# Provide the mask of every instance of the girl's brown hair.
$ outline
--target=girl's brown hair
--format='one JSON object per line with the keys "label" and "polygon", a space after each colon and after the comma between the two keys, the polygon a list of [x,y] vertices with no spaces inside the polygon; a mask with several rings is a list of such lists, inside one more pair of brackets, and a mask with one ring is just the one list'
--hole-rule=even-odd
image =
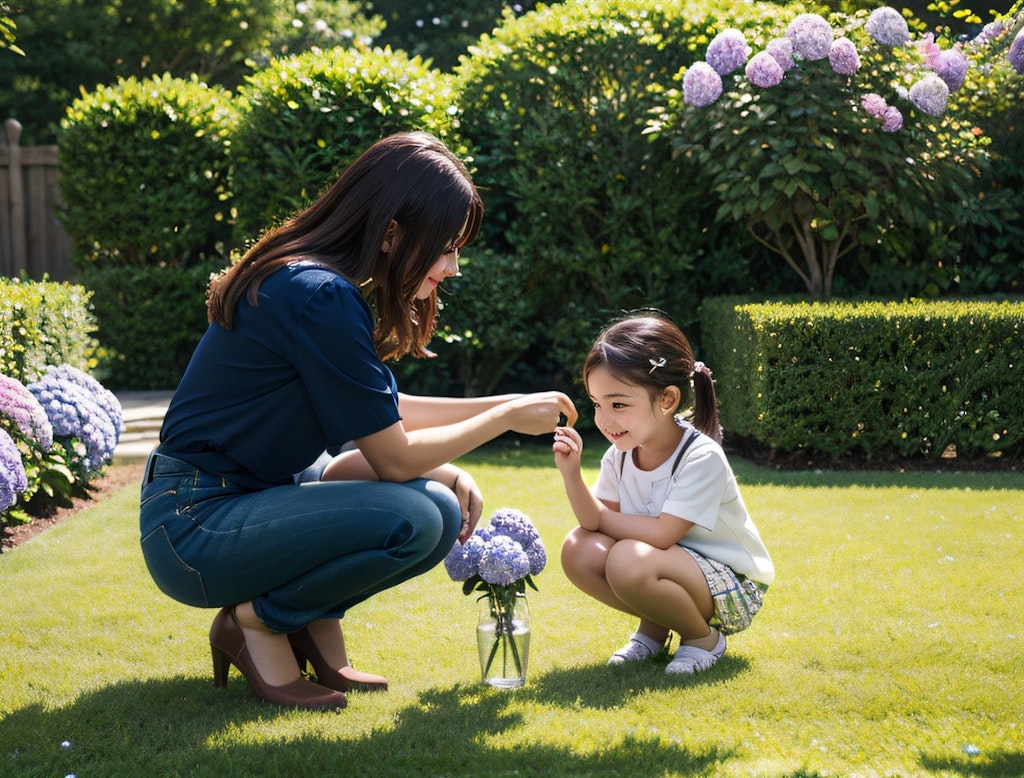
{"label": "girl's brown hair", "polygon": [[[426,346],[435,330],[438,306],[436,288],[427,300],[414,299],[431,265],[451,248],[462,248],[476,238],[484,212],[482,201],[464,164],[435,137],[422,131],[391,135],[371,146],[312,204],[262,236],[235,265],[209,284],[208,319],[228,329],[233,326],[236,308],[244,293],[255,307],[260,284],[276,270],[298,259],[313,260],[330,268],[363,290],[375,311],[374,345],[382,359],[428,355]],[[397,227],[388,251],[382,246],[393,222]]]}
{"label": "girl's brown hair", "polygon": [[652,399],[657,398],[669,386],[676,386],[681,392],[680,407],[693,409],[693,423],[696,428],[721,442],[722,434],[718,418],[717,399],[710,371],[696,370],[692,347],[682,331],[669,319],[658,311],[645,311],[632,314],[609,325],[600,334],[586,357],[583,368],[583,380],[586,387],[590,373],[601,365],[615,378],[631,385],[646,388]]}

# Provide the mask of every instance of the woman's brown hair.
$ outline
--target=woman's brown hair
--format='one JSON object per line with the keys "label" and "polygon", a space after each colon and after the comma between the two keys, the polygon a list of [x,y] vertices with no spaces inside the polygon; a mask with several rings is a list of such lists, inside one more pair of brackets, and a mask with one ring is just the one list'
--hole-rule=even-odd
{"label": "woman's brown hair", "polygon": [[[236,307],[244,293],[255,307],[260,284],[276,270],[298,259],[312,260],[331,268],[364,291],[375,312],[374,343],[382,360],[406,355],[424,356],[437,322],[437,289],[424,301],[414,298],[431,265],[449,249],[464,247],[478,235],[484,205],[465,166],[441,141],[426,132],[407,132],[386,137],[363,152],[315,202],[265,234],[247,251],[241,260],[209,284],[208,319],[228,329],[233,326]],[[393,223],[397,226],[387,251],[383,245]]]}

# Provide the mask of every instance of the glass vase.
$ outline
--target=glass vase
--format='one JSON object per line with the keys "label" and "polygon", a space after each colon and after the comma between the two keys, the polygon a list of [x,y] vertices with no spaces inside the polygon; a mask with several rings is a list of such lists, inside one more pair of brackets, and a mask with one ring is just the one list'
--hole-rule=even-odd
{"label": "glass vase", "polygon": [[477,628],[477,642],[483,682],[497,688],[510,689],[522,686],[526,679],[531,632],[528,604],[525,594],[518,592],[497,592],[490,593],[480,598],[480,610]]}

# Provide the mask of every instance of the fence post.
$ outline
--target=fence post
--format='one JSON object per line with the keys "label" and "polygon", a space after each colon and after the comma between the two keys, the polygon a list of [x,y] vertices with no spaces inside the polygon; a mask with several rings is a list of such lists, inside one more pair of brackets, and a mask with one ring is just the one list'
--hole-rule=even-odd
{"label": "fence post", "polygon": [[24,265],[26,254],[25,216],[25,202],[24,179],[21,157],[20,137],[22,132],[22,126],[16,119],[7,119],[4,123],[8,149],[8,181],[10,212],[10,228],[11,232],[9,242],[10,255],[7,260],[10,267],[4,269],[8,275],[14,275],[17,268]]}

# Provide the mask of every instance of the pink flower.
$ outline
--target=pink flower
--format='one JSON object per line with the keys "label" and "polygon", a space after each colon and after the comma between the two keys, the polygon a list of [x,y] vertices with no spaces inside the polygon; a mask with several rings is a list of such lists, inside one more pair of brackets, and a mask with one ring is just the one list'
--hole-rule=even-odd
{"label": "pink flower", "polygon": [[821,16],[817,14],[806,13],[796,16],[787,29],[786,35],[791,41],[795,52],[805,59],[810,60],[819,60],[827,57],[834,37],[831,25]]}
{"label": "pink flower", "polygon": [[835,40],[831,45],[828,57],[833,71],[839,75],[852,76],[859,70],[861,63],[855,45],[847,38],[843,37]]}
{"label": "pink flower", "polygon": [[708,63],[700,61],[695,63],[685,71],[683,82],[684,101],[688,104],[698,107],[706,107],[714,103],[720,97],[723,87],[721,77]]}
{"label": "pink flower", "polygon": [[770,88],[778,85],[784,79],[784,70],[774,56],[766,50],[754,55],[747,64],[745,72],[747,79],[756,86],[763,88]]}
{"label": "pink flower", "polygon": [[706,62],[721,76],[731,73],[744,65],[751,53],[751,49],[741,31],[736,29],[727,29],[715,36],[707,47]]}
{"label": "pink flower", "polygon": [[861,100],[861,104],[867,114],[877,119],[882,118],[885,111],[888,106],[884,98],[880,95],[876,93],[869,93],[862,96]]}
{"label": "pink flower", "polygon": [[940,47],[934,43],[934,34],[929,32],[921,37],[915,44],[915,46],[924,59],[927,67],[934,69],[938,61],[941,51]]}
{"label": "pink flower", "polygon": [[888,6],[882,6],[872,11],[865,25],[866,30],[876,42],[886,46],[893,47],[904,45],[910,40],[909,26],[900,12]]}

